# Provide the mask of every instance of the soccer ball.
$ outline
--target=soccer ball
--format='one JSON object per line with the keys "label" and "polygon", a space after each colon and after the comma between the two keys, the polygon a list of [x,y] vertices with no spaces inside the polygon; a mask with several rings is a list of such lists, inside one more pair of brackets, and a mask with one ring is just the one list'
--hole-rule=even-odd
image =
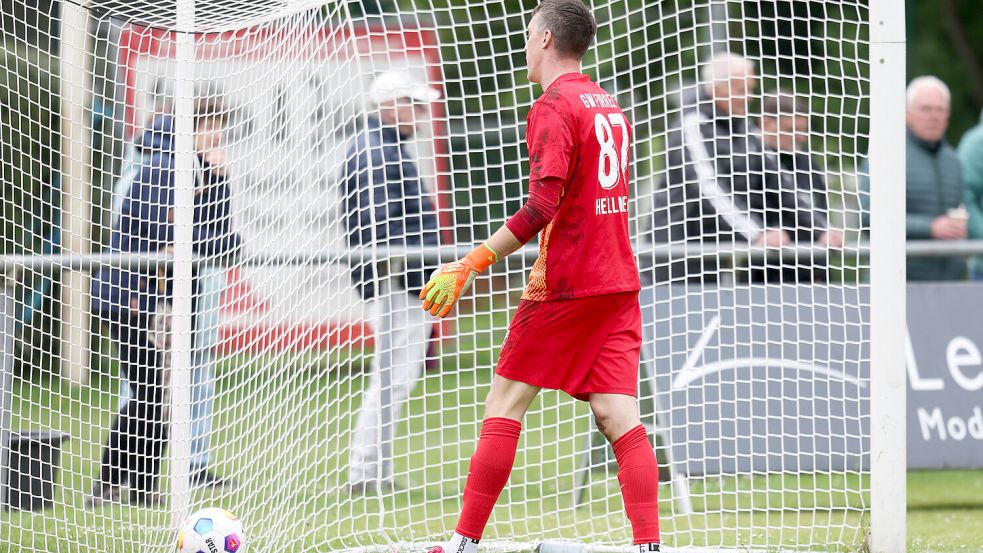
{"label": "soccer ball", "polygon": [[217,508],[206,508],[191,515],[184,523],[178,534],[177,543],[177,552],[182,553],[244,553],[246,549],[242,524],[236,516],[225,510]]}

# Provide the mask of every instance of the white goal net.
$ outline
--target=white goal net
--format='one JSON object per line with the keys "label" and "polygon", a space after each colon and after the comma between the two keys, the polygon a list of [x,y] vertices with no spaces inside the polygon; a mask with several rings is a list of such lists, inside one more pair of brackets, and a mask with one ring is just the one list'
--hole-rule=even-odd
{"label": "white goal net", "polygon": [[[4,0],[0,26],[0,172],[2,176],[3,340],[0,551],[170,551],[185,516],[208,506],[231,510],[243,521],[248,551],[421,550],[452,533],[499,349],[537,253],[535,241],[481,277],[447,321],[425,316],[415,296],[421,276],[485,239],[522,205],[527,192],[526,114],[542,90],[526,80],[525,30],[536,2],[405,0],[65,1]],[[630,226],[642,276],[643,346],[638,402],[659,461],[661,531],[666,550],[858,550],[869,529],[871,364],[865,181],[870,122],[870,14],[866,1],[588,0],[599,27],[582,69],[618,100],[632,126]],[[525,418],[514,470],[481,542],[491,549],[530,550],[541,542],[624,548],[632,544],[610,447],[595,429],[587,404],[544,390]],[[417,106],[392,107],[384,81],[416,87]]]}

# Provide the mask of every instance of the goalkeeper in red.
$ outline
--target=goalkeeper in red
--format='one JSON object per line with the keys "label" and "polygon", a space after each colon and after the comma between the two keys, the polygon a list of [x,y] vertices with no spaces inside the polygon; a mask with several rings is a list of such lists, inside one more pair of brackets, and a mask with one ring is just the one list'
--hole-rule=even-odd
{"label": "goalkeeper in red", "polygon": [[503,345],[493,384],[486,399],[484,419],[464,490],[462,512],[452,540],[431,553],[474,553],[495,504],[511,473],[521,428],[520,421],[541,388],[558,389],[589,403],[599,429],[613,445],[626,512],[639,552],[659,551],[657,460],[637,412],[636,392],[641,335],[638,273],[629,239],[628,221],[630,126],[615,99],[581,72],[581,61],[596,33],[596,21],[581,0],[545,0],[531,13],[526,48],[529,81],[540,84],[544,91],[529,111],[526,135],[530,167],[528,201],[489,240],[461,259],[438,268],[421,293],[425,310],[442,317],[448,314],[476,276],[540,233],[540,253]]}

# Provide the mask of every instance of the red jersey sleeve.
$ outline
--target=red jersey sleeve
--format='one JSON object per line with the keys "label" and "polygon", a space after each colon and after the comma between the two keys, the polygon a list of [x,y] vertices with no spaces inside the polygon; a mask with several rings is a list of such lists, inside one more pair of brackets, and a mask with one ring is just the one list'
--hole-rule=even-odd
{"label": "red jersey sleeve", "polygon": [[529,180],[532,182],[553,177],[563,179],[565,185],[569,178],[576,153],[574,134],[570,131],[567,121],[550,105],[537,102],[529,112],[526,132],[530,165]]}
{"label": "red jersey sleeve", "polygon": [[564,181],[559,178],[551,177],[530,182],[529,198],[522,208],[506,221],[506,226],[511,230],[518,241],[524,245],[551,222],[557,212],[564,188]]}

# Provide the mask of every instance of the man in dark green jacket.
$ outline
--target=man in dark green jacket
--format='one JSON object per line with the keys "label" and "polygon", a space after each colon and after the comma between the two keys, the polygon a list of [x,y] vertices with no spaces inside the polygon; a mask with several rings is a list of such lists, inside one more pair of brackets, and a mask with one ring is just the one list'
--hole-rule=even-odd
{"label": "man in dark green jacket", "polygon": [[[968,238],[973,239],[983,239],[983,113],[979,123],[964,134],[960,141],[958,148],[958,155],[962,165],[965,193],[965,204],[969,215],[968,226]],[[969,261],[970,277],[974,280],[983,280],[983,257],[973,257]]]}
{"label": "man in dark green jacket", "polygon": [[[908,240],[959,240],[967,238],[967,217],[963,202],[963,185],[961,165],[956,153],[944,140],[950,113],[950,93],[948,87],[936,77],[924,76],[913,80],[907,88],[906,209],[906,234]],[[907,264],[907,280],[912,281],[930,281],[961,280],[966,278],[966,263],[962,257],[934,257],[930,258],[909,258]],[[865,227],[869,223],[869,183],[865,175],[860,182]],[[861,170],[862,175],[868,174],[865,162]]]}

